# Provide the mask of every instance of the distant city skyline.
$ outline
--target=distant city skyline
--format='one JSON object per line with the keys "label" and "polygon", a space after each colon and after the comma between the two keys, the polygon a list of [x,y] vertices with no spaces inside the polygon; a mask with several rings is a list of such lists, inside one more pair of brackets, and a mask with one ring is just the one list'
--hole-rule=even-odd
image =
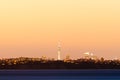
{"label": "distant city skyline", "polygon": [[79,58],[83,56],[83,53],[88,52],[95,54],[96,56],[103,57],[107,59],[120,58],[120,0],[66,0],[1,0],[0,3],[0,58],[21,57],[37,57],[46,56],[52,58],[56,58],[57,60],[58,56],[57,54],[58,52],[58,44],[57,44],[60,39],[61,43],[61,57],[62,59],[66,57],[66,55],[70,55],[70,57],[74,59]]}

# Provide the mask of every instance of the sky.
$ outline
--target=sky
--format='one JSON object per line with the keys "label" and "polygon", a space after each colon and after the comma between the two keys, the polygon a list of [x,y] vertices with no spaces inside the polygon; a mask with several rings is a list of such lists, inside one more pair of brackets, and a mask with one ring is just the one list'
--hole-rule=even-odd
{"label": "sky", "polygon": [[90,52],[99,57],[103,57],[107,59],[120,58],[120,0],[0,0],[0,58],[27,57],[37,57],[46,56],[49,58],[57,58],[57,51],[58,41],[62,42],[61,43],[61,52],[62,60],[66,55],[70,55],[70,57],[76,59],[84,56],[83,53],[88,52]]}

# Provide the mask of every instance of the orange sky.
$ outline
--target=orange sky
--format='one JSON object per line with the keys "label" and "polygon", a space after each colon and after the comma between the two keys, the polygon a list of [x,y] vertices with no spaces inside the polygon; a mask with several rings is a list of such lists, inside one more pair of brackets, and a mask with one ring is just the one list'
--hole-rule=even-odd
{"label": "orange sky", "polygon": [[98,56],[104,56],[104,57],[109,59],[117,57],[120,58],[120,0],[0,0],[0,55],[2,58],[5,57],[17,57],[21,56],[36,57],[40,57],[43,55],[50,57],[57,58],[57,44],[59,40],[61,41],[62,49],[62,58],[69,54],[72,58],[78,58],[84,55],[81,53],[83,53],[88,51],[93,53]]}

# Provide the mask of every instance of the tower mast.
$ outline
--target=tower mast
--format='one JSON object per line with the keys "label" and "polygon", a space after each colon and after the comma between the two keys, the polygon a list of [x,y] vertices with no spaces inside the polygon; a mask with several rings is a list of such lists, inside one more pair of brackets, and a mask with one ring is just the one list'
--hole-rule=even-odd
{"label": "tower mast", "polygon": [[59,41],[58,44],[58,60],[61,60],[61,46]]}

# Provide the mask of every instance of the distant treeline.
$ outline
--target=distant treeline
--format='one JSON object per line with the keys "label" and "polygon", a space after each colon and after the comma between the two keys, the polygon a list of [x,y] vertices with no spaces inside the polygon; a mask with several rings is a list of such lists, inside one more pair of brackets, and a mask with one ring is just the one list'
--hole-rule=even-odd
{"label": "distant treeline", "polygon": [[0,62],[0,69],[120,69],[120,61],[118,60],[104,60],[104,58],[98,59],[94,60],[96,59],[85,59],[85,58],[74,60],[69,59],[67,60],[50,60],[39,58],[25,58],[21,57],[23,58],[17,58],[5,59],[1,59]]}

